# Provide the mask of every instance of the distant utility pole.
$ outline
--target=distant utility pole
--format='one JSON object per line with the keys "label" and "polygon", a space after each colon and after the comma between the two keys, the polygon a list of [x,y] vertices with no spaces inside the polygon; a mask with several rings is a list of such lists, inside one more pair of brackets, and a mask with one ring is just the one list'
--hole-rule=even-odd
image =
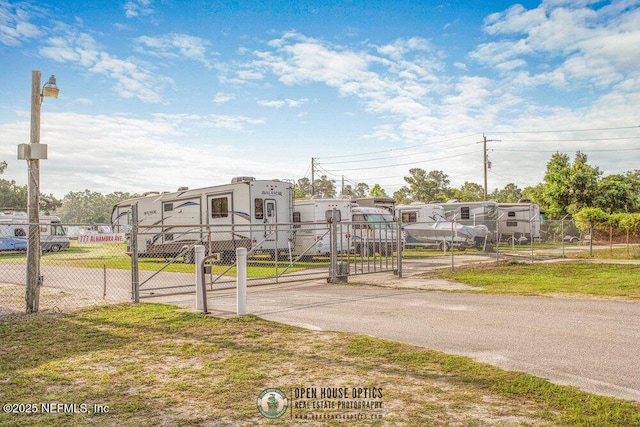
{"label": "distant utility pole", "polygon": [[315,195],[315,183],[314,185],[315,179],[315,160],[312,156],[311,161],[311,197],[314,197]]}
{"label": "distant utility pole", "polygon": [[484,201],[487,201],[488,197],[488,184],[487,179],[488,163],[487,146],[487,142],[493,142],[501,140],[488,140],[485,134],[483,133],[483,161],[484,183]]}

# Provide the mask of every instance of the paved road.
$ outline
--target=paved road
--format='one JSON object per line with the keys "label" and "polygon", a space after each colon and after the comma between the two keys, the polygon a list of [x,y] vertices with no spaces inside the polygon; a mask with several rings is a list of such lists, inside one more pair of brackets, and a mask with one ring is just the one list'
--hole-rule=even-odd
{"label": "paved road", "polygon": [[[399,289],[369,286],[339,286],[320,282],[286,286],[250,288],[248,292],[248,312],[267,319],[317,330],[328,330],[360,333],[426,347],[450,353],[463,355],[510,370],[525,371],[561,384],[570,384],[587,391],[640,401],[640,302],[622,301],[508,296],[455,293],[410,289],[411,279],[402,279],[409,288]],[[219,290],[209,297],[209,309],[235,313],[235,292]],[[167,297],[162,301],[193,307],[194,296]]]}

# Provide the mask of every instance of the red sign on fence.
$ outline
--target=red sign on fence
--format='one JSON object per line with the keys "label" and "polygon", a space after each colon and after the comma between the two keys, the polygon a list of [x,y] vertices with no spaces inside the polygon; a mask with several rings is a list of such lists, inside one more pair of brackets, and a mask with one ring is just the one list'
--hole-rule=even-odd
{"label": "red sign on fence", "polygon": [[125,233],[105,233],[103,234],[84,234],[78,236],[78,244],[94,244],[117,243],[125,243]]}

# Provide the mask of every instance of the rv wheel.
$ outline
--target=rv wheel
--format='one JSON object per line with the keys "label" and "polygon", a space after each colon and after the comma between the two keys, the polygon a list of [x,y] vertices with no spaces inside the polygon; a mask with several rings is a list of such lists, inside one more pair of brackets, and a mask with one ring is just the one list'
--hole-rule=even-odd
{"label": "rv wheel", "polygon": [[451,247],[451,244],[448,242],[444,242],[444,241],[439,243],[439,249],[442,251],[449,251]]}

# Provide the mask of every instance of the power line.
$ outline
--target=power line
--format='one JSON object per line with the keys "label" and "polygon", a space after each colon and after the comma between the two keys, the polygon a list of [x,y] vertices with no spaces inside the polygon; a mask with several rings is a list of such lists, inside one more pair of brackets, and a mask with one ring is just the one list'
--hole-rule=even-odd
{"label": "power line", "polygon": [[[384,165],[385,168],[391,167],[412,165],[448,159],[467,155],[477,153],[477,150],[474,151],[448,156],[441,157],[427,160],[408,162],[410,163],[404,163],[388,165]],[[362,170],[378,169],[382,166],[371,166],[373,167],[353,168],[349,169],[345,169],[331,170],[331,172],[353,171]]]}
{"label": "power line", "polygon": [[456,140],[471,137],[479,134],[474,132],[474,134],[470,134],[446,139],[419,144],[409,146],[378,151],[372,152],[353,154],[334,156],[321,157],[320,159],[331,159],[335,158],[356,157],[369,155],[376,154],[380,154],[395,151],[403,150],[412,149],[425,146],[433,145]]}
{"label": "power line", "polygon": [[491,131],[491,133],[496,134],[522,134],[533,133],[531,134],[540,133],[551,133],[574,132],[581,132],[604,131],[613,130],[636,129],[640,129],[640,125],[635,125],[633,126],[616,127],[604,128],[598,128],[576,129],[554,130],[545,130],[523,131]]}
{"label": "power line", "polygon": [[[499,148],[495,149],[492,149],[492,151],[517,152],[526,152],[541,153],[554,152],[552,153],[559,152],[565,152],[570,150],[539,150],[517,149],[506,149]],[[640,147],[638,148],[611,149],[593,149],[579,150],[582,152],[608,152],[631,151],[636,151],[640,150]]]}

